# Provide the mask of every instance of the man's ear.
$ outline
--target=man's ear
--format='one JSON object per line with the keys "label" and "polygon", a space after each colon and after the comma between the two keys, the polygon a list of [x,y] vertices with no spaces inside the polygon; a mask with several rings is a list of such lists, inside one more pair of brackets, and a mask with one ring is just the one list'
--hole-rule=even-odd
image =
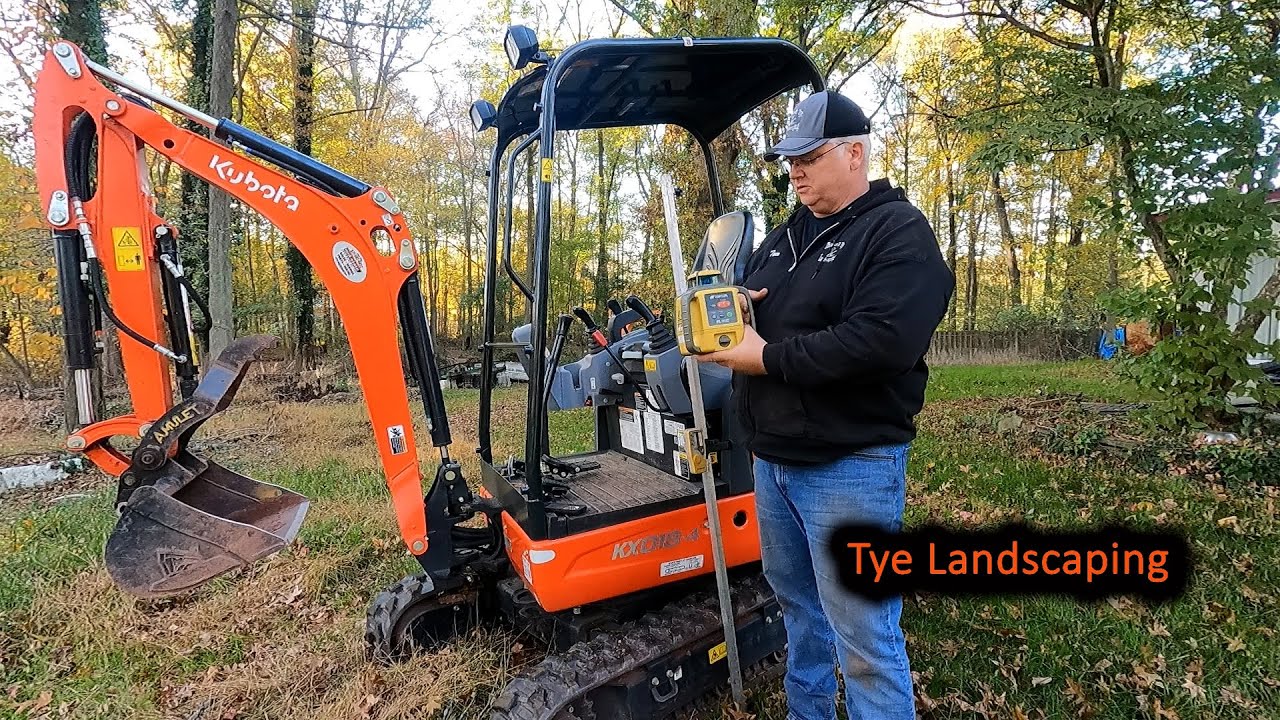
{"label": "man's ear", "polygon": [[850,169],[855,171],[865,167],[867,159],[866,156],[866,145],[861,142],[855,142],[849,144]]}

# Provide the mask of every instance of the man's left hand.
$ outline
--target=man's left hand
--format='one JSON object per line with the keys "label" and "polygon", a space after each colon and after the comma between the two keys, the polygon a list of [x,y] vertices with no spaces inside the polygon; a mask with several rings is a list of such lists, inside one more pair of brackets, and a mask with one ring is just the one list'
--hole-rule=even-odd
{"label": "man's left hand", "polygon": [[717,363],[736,372],[751,375],[765,375],[766,371],[763,360],[763,349],[767,343],[755,330],[752,326],[746,324],[744,337],[740,343],[727,350],[718,351],[698,356],[699,361]]}

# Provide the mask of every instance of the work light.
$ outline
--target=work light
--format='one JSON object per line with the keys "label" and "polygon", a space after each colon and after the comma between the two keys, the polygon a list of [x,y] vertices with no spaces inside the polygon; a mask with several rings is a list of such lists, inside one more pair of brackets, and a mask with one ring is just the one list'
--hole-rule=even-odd
{"label": "work light", "polygon": [[486,100],[480,99],[472,103],[469,114],[471,122],[478,133],[496,125],[497,117],[497,113],[493,104]]}
{"label": "work light", "polygon": [[512,68],[516,70],[522,69],[539,54],[539,43],[535,33],[532,29],[522,25],[513,25],[508,28],[504,41],[504,47]]}

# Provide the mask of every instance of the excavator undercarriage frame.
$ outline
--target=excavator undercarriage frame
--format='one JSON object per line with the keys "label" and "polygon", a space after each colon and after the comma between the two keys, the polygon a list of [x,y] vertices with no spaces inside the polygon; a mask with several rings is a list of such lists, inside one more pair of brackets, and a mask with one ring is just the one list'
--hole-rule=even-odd
{"label": "excavator undercarriage frame", "polygon": [[[549,334],[552,170],[556,132],[650,124],[682,125],[702,150],[715,214],[706,242],[722,242],[742,261],[752,241],[750,216],[725,212],[710,142],[747,112],[782,92],[823,81],[809,59],[790,43],[769,39],[592,40],[573,45],[555,59],[543,52],[490,113],[498,135],[491,157],[478,446],[482,489],[475,494],[449,451],[451,436],[419,282],[418,249],[392,196],[226,119],[217,119],[150,91],[90,61],[70,42],[53,44],[37,79],[35,125],[37,175],[46,220],[52,230],[69,366],[76,380],[80,425],[66,443],[117,479],[117,526],[106,544],[107,567],[119,587],[144,599],[183,592],[289,546],[302,524],[309,501],[285,488],[253,480],[197,455],[196,429],[231,402],[251,363],[276,342],[265,336],[239,338],[203,368],[196,355],[193,302],[210,315],[181,268],[178,230],[156,212],[147,162],[161,156],[267,218],[303,253],[342,316],[403,542],[423,570],[379,593],[370,606],[365,635],[371,655],[384,662],[439,645],[476,624],[503,623],[542,639],[550,655],[521,673],[492,703],[494,718],[660,717],[697,701],[726,680],[725,638],[711,579],[709,521],[691,442],[687,376],[671,363],[668,329],[640,298],[613,305],[606,335],[581,308],[574,309],[598,341],[577,363],[558,363],[573,317],[564,314]],[[749,455],[733,441],[727,377],[711,368],[699,375],[719,393],[706,444],[720,494],[715,502],[732,580],[732,621],[743,666],[760,677],[779,670],[785,639],[776,602],[760,575]],[[492,442],[493,369],[503,351],[515,351],[529,373],[523,454],[496,459]],[[522,279],[511,266],[513,178],[516,159],[526,150],[539,158],[533,276]],[[133,411],[99,420],[90,398],[105,316],[118,332]],[[594,407],[597,451],[566,457],[551,454],[547,411],[585,404]],[[501,266],[528,303],[533,320],[507,342],[496,337],[496,289]],[[421,388],[431,442],[441,457],[424,494],[407,381]],[[212,139],[168,120],[156,105],[209,129]]]}

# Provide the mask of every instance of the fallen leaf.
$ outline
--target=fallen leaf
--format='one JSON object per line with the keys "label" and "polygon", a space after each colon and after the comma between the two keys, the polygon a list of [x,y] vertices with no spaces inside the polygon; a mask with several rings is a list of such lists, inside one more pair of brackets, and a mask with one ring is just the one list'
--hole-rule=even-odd
{"label": "fallen leaf", "polygon": [[1240,638],[1231,638],[1227,645],[1227,650],[1233,653],[1245,650],[1246,646]]}
{"label": "fallen leaf", "polygon": [[30,714],[33,714],[43,709],[49,705],[52,700],[52,693],[47,690],[41,693],[30,707]]}
{"label": "fallen leaf", "polygon": [[1048,684],[1053,681],[1051,677],[1032,677],[1032,687],[1042,686]]}
{"label": "fallen leaf", "polygon": [[362,717],[367,718],[371,715],[373,708],[381,702],[381,698],[379,695],[369,694],[363,698],[358,707]]}
{"label": "fallen leaf", "polygon": [[1172,708],[1164,708],[1160,699],[1156,698],[1153,702],[1153,709],[1157,719],[1172,720],[1180,720],[1179,714]]}
{"label": "fallen leaf", "polygon": [[1152,636],[1157,637],[1170,637],[1170,634],[1166,626],[1158,620],[1154,621],[1152,626],[1149,630]]}
{"label": "fallen leaf", "polygon": [[1185,678],[1182,684],[1183,688],[1187,689],[1193,700],[1203,699],[1205,696],[1205,691],[1202,686],[1195,682],[1190,672]]}
{"label": "fallen leaf", "polygon": [[1253,560],[1250,553],[1245,553],[1232,561],[1234,567],[1243,574],[1247,575],[1251,573],[1253,566]]}

